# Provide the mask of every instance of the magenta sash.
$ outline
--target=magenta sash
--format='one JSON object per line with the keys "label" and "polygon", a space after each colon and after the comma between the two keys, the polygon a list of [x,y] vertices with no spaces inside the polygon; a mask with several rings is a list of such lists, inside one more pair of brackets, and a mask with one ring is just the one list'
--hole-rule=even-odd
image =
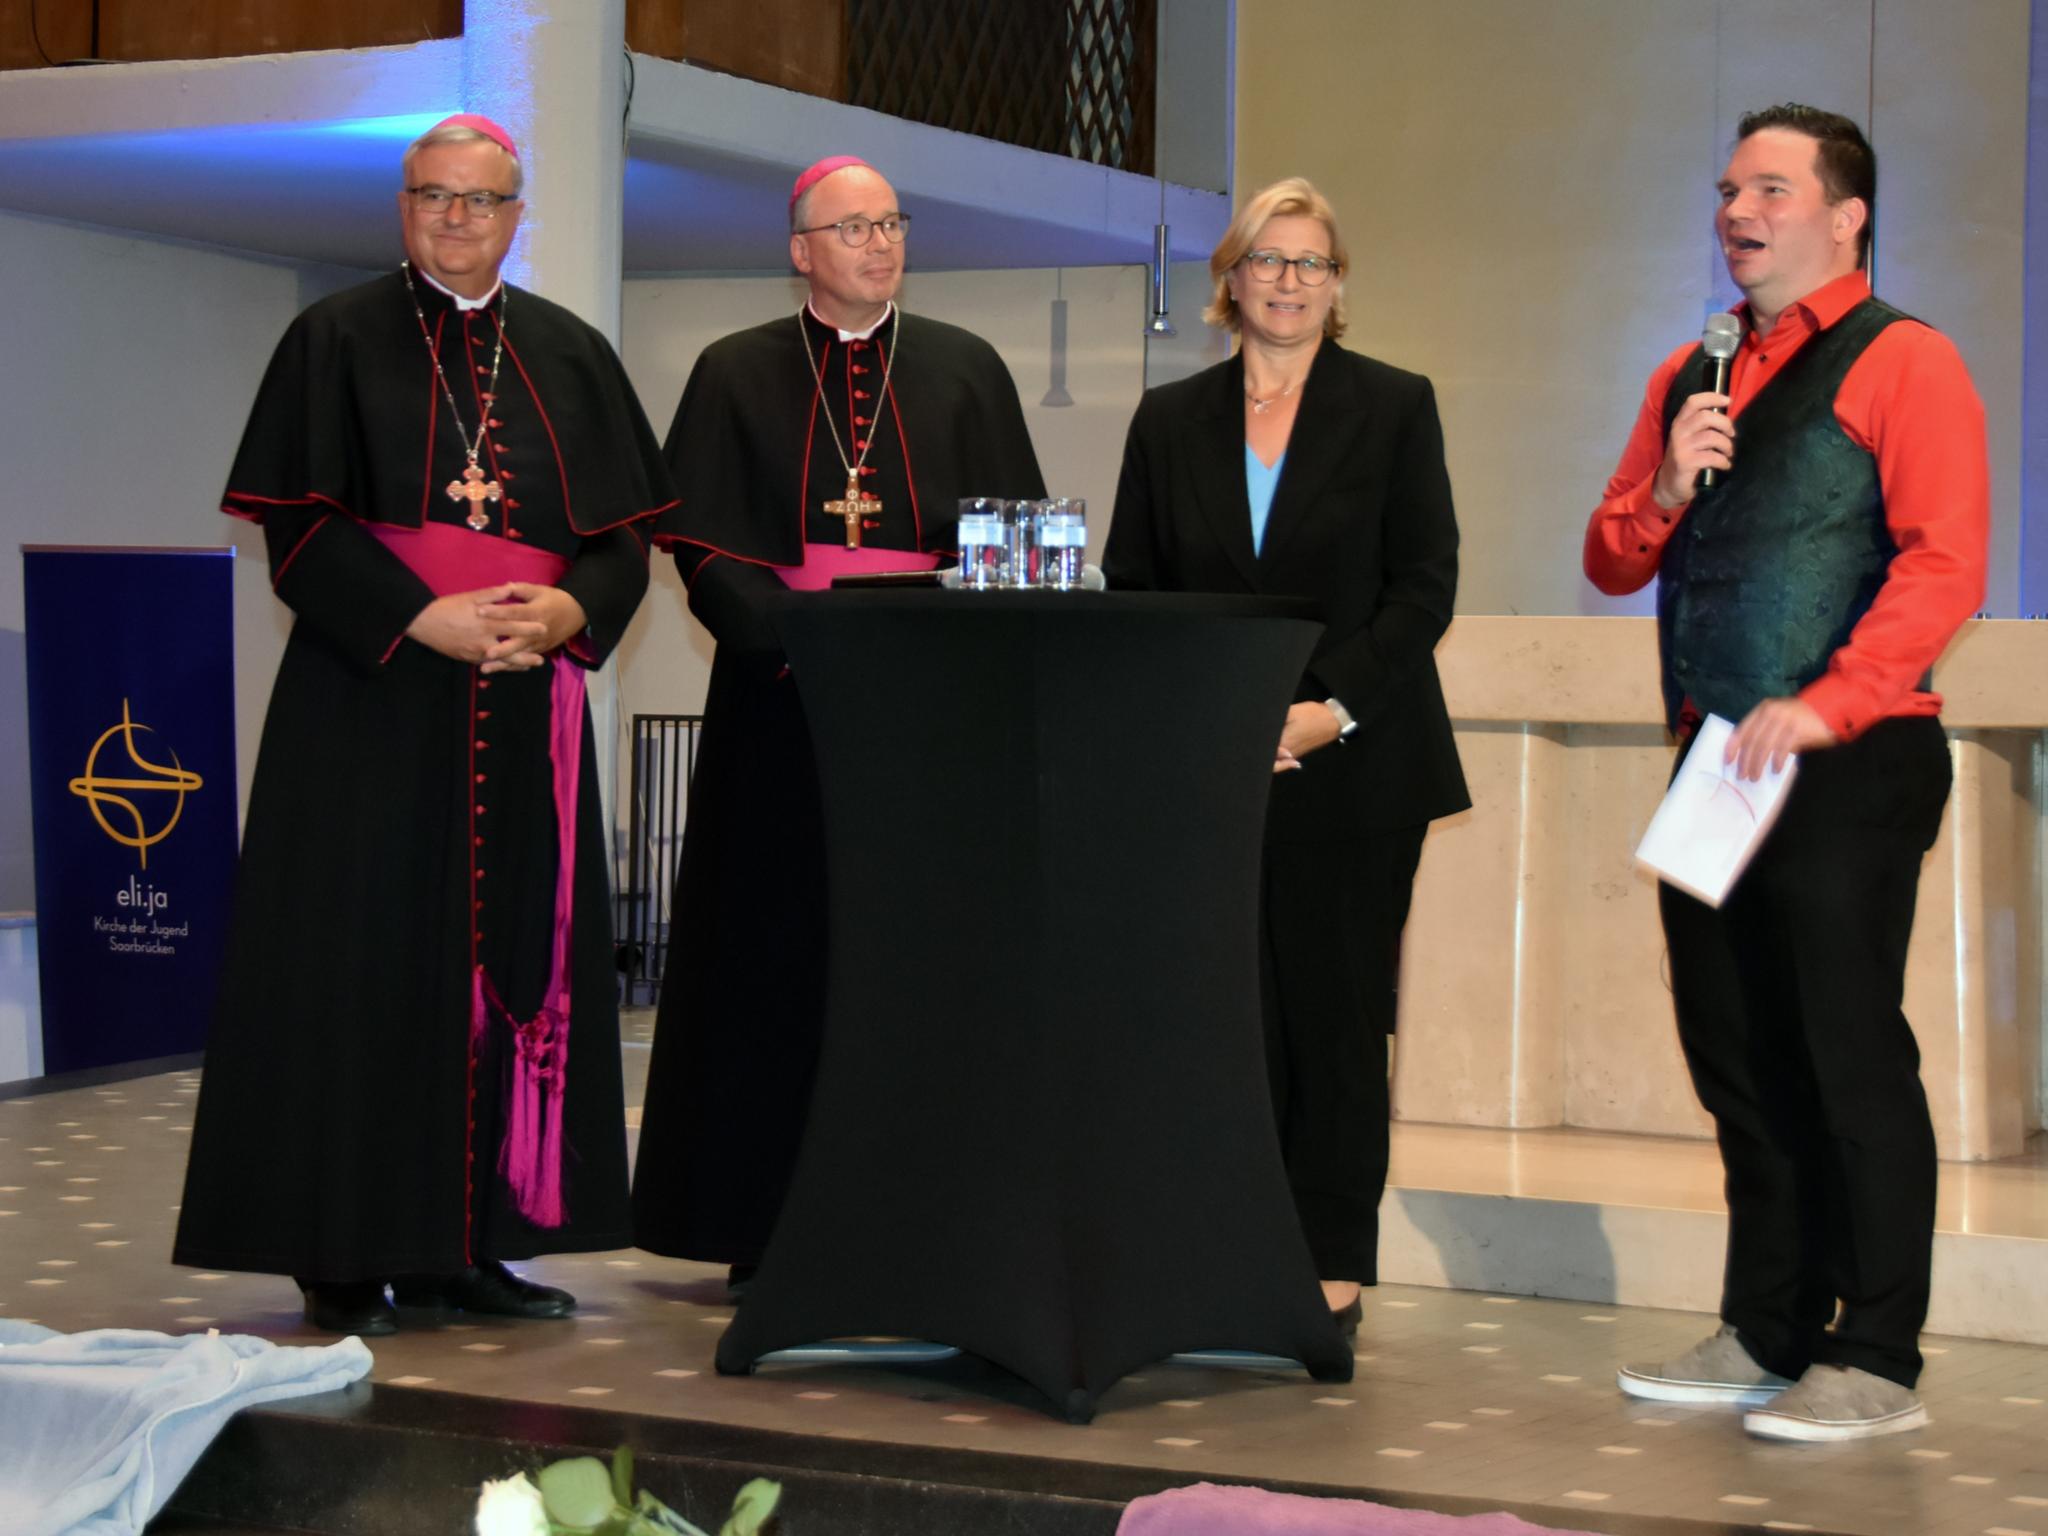
{"label": "magenta sash", "polygon": [[894,549],[874,548],[847,549],[843,546],[826,543],[807,543],[804,547],[804,560],[801,565],[772,567],[790,590],[811,591],[829,588],[834,578],[842,575],[902,571],[927,571],[937,568],[939,555]]}
{"label": "magenta sash", "polygon": [[[559,651],[548,660],[552,668],[549,743],[558,844],[549,977],[541,1007],[532,1018],[521,1022],[509,1013],[480,960],[474,965],[471,992],[471,1050],[477,1052],[493,1018],[504,1021],[515,1044],[513,1082],[498,1166],[522,1215],[539,1227],[557,1228],[568,1218],[562,1190],[563,1110],[570,1018],[570,950],[582,728],[585,711],[584,671]],[[451,525],[430,522],[415,530],[367,523],[368,530],[440,596],[518,581],[538,585],[556,585],[570,562],[550,552]]]}

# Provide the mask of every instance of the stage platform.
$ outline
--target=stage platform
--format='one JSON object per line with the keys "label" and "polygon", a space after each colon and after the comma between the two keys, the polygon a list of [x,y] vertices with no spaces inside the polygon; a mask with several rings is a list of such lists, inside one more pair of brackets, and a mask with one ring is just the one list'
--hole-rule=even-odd
{"label": "stage platform", "polygon": [[[1369,1293],[1354,1382],[1333,1390],[1292,1371],[1157,1364],[1122,1382],[1089,1426],[1070,1425],[1014,1378],[966,1358],[929,1366],[773,1367],[741,1380],[715,1376],[711,1352],[732,1310],[718,1270],[627,1252],[538,1261],[530,1272],[578,1292],[584,1307],[569,1323],[441,1323],[376,1341],[371,1385],[239,1418],[182,1490],[162,1532],[303,1531],[388,1535],[459,1530],[478,1481],[570,1451],[639,1446],[645,1484],[710,1526],[747,1476],[774,1475],[788,1484],[785,1533],[1110,1533],[1130,1497],[1205,1477],[1459,1511],[1504,1507],[1549,1527],[1614,1532],[2048,1533],[2048,1349],[1985,1338],[1930,1336],[1923,1393],[1935,1422],[1924,1431],[1850,1447],[1792,1448],[1749,1440],[1732,1413],[1630,1404],[1613,1387],[1618,1364],[1677,1353],[1712,1323],[1699,1313],[1641,1304],[1642,1293],[1683,1279],[1709,1300],[1719,1261],[1711,1147],[1553,1132],[1496,1133],[1399,1126],[1386,1246],[1389,1278],[1457,1284],[1387,1284]],[[198,1076],[189,1072],[0,1101],[0,1313],[62,1328],[208,1329],[313,1343],[288,1280],[172,1267],[167,1257]],[[2038,1158],[1944,1172],[1944,1243],[1995,1240],[2036,1261],[2006,1302],[2011,1333],[2039,1338],[2048,1282],[2048,1172]],[[628,1089],[637,1095],[649,1019],[628,1017]],[[1674,1247],[1669,1213],[1703,1225],[1688,1248]]]}

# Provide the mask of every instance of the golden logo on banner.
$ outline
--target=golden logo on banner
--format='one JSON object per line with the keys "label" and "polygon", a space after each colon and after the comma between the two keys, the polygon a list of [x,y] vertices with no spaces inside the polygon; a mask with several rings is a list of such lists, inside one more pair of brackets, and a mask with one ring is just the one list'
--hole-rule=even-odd
{"label": "golden logo on banner", "polygon": [[[180,819],[186,796],[204,786],[201,776],[183,768],[172,750],[170,766],[149,761],[138,747],[137,734],[153,733],[150,727],[132,722],[128,700],[123,700],[121,722],[101,734],[89,752],[84,774],[69,781],[69,792],[86,800],[94,818],[113,841],[136,849],[143,869],[147,867],[147,849],[167,837]],[[101,751],[116,737],[120,737],[130,766],[146,777],[101,776]],[[174,795],[170,802],[156,801],[153,811],[168,803],[169,811],[152,831],[152,819],[131,796]],[[108,807],[116,809],[121,826],[109,820]]]}

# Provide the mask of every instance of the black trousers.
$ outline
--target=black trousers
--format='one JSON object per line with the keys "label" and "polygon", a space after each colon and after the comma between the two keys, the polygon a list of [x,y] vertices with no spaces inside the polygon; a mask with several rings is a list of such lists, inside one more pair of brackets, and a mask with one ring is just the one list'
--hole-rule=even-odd
{"label": "black trousers", "polygon": [[1270,1088],[1287,1172],[1298,1214],[1321,1278],[1377,1283],[1378,1209],[1388,1169],[1388,1035],[1394,1028],[1398,949],[1426,827],[1420,824],[1373,835],[1311,843],[1267,843],[1264,862],[1262,971],[1263,1014]]}
{"label": "black trousers", "polygon": [[1885,720],[1849,744],[1805,755],[1776,827],[1719,912],[1666,885],[1659,892],[1680,1038],[1698,1096],[1713,1118],[1724,1164],[1730,1223],[1721,1315],[1765,1368],[1795,1379],[1814,1361],[1857,1367],[1912,1387],[1922,1366],[1916,1341],[1927,1312],[1936,1186],[1936,1151],[1914,1037],[1902,1010],[1905,962],[1922,859],[1936,836],[1952,778],[1944,731],[1932,717]]}

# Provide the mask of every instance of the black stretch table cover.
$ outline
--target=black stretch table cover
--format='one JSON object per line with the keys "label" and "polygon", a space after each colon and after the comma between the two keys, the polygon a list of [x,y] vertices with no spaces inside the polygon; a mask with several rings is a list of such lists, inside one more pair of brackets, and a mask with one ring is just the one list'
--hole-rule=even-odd
{"label": "black stretch table cover", "polygon": [[[895,1334],[954,1345],[1017,1373],[1078,1421],[1122,1374],[1172,1353],[1195,1348],[1249,1349],[1299,1359],[1321,1380],[1349,1380],[1354,1360],[1325,1307],[1289,1195],[1267,1093],[1259,1020],[1257,917],[1262,828],[1275,740],[1319,627],[1278,600],[1156,595],[838,591],[781,599],[778,621],[819,756],[830,879],[829,1004],[808,1132],[783,1212],[756,1278],[717,1350],[718,1369],[733,1374],[776,1349],[833,1338]],[[787,1092],[786,1084],[731,1084],[734,1094]]]}

